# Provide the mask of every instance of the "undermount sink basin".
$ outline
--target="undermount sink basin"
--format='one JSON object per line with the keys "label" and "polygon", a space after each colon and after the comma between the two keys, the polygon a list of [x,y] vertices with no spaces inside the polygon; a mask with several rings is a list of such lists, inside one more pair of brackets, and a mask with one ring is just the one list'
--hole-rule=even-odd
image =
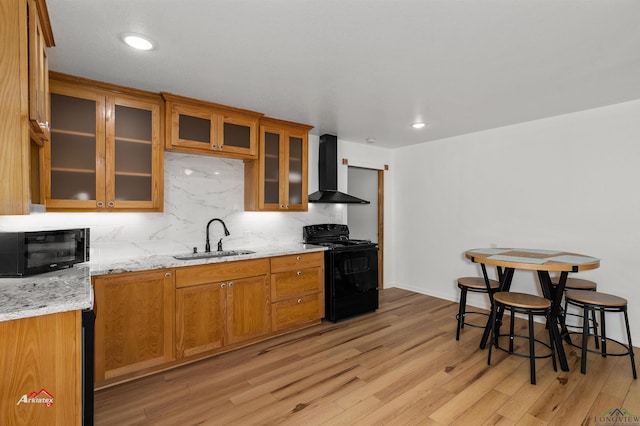
{"label": "undermount sink basin", "polygon": [[190,253],[172,256],[176,259],[181,260],[191,260],[200,259],[213,258],[244,255],[256,253],[249,250],[225,250],[221,251],[204,252],[194,253]]}

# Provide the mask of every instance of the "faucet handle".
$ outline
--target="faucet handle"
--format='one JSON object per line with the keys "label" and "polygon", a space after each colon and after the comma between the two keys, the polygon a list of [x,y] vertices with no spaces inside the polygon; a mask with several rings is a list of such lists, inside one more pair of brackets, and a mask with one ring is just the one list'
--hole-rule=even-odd
{"label": "faucet handle", "polygon": [[198,251],[197,247],[193,247],[193,252],[195,255]]}
{"label": "faucet handle", "polygon": [[218,242],[217,247],[217,251],[221,251],[223,250],[222,247],[222,238],[220,238],[220,240]]}

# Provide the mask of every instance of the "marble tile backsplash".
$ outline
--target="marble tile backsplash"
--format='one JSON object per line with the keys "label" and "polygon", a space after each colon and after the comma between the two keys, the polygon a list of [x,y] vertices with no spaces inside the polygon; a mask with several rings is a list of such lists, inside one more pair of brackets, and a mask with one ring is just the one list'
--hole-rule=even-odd
{"label": "marble tile backsplash", "polygon": [[[244,163],[240,160],[169,152],[165,152],[164,213],[48,213],[25,216],[0,216],[0,231],[7,231],[84,227],[91,228],[92,259],[108,262],[150,255],[189,252],[196,246],[200,252],[204,250],[206,223],[213,218],[222,218],[232,235],[223,238],[224,249],[274,246],[302,242],[302,226],[315,223],[343,223],[343,205],[309,204],[309,212],[244,212]],[[224,234],[220,224],[215,222],[210,227],[211,246],[215,249],[217,242]]]}

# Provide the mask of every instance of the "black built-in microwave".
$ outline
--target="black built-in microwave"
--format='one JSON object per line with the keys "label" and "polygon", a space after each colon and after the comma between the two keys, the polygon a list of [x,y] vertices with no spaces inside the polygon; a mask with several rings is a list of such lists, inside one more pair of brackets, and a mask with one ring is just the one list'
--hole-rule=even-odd
{"label": "black built-in microwave", "polygon": [[78,263],[89,261],[90,235],[89,228],[79,228],[75,229],[31,231],[25,232],[0,232],[0,277],[19,277],[33,275],[70,267]]}

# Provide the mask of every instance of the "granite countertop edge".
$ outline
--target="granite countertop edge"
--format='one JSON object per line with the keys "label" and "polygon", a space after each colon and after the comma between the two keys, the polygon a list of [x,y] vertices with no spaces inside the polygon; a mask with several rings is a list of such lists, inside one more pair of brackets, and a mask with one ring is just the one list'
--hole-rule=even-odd
{"label": "granite countertop edge", "polygon": [[162,269],[262,258],[301,253],[326,251],[326,247],[304,244],[293,244],[295,245],[269,247],[252,249],[254,253],[243,255],[191,260],[177,260],[171,255],[156,255],[121,261],[104,261],[96,260],[76,265],[71,268],[23,278],[0,278],[0,322],[77,310],[92,309],[94,302],[94,297],[91,282],[91,276]]}

